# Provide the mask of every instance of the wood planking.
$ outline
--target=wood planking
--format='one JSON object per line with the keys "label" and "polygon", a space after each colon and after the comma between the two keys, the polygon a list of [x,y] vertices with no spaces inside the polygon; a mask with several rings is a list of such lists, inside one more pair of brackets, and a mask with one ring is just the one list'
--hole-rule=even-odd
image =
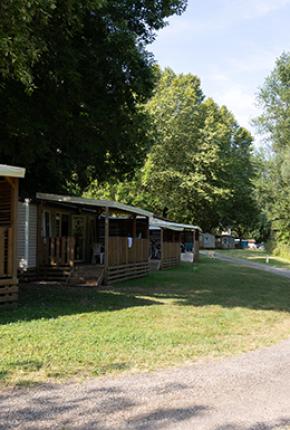
{"label": "wood planking", "polygon": [[42,265],[49,266],[74,266],[74,259],[75,237],[51,237],[49,238],[44,238],[42,241]]}
{"label": "wood planking", "polygon": [[119,266],[109,267],[108,272],[108,282],[113,283],[119,281],[136,278],[146,276],[149,272],[149,265],[148,261],[146,262],[133,264],[123,265]]}
{"label": "wood planking", "polygon": [[114,266],[127,265],[132,263],[143,262],[148,261],[149,255],[149,243],[148,239],[133,239],[132,247],[130,249],[128,246],[128,238],[124,237],[120,237],[110,237],[108,241],[109,242],[108,263],[108,267]]}

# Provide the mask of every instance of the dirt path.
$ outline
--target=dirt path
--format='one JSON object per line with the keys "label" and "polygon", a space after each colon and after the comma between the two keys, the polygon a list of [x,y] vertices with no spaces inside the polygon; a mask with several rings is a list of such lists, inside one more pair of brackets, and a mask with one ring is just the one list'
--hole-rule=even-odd
{"label": "dirt path", "polygon": [[[214,257],[212,257],[222,261],[241,266],[245,266],[247,267],[272,273],[285,277],[290,278],[290,269],[280,268],[274,267],[266,264],[260,263],[255,263],[241,258],[237,258],[229,256],[219,253],[216,251],[214,251]],[[208,256],[208,251],[201,251],[200,253],[203,255]]]}
{"label": "dirt path", "polygon": [[49,384],[29,389],[24,388],[0,392],[0,429],[39,430],[45,429],[64,430],[110,430],[135,429],[140,430],[153,429],[225,430],[273,430],[290,428],[290,339],[277,345],[238,356],[216,361],[201,362],[193,365],[146,374],[133,374],[115,378],[96,378],[79,384],[74,383],[57,385]]}

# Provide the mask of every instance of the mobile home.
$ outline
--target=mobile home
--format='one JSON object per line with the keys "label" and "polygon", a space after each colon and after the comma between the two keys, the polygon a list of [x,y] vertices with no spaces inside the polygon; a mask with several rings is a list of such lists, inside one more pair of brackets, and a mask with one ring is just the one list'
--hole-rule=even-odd
{"label": "mobile home", "polygon": [[0,164],[0,169],[0,306],[9,306],[14,305],[18,298],[18,288],[17,269],[16,252],[17,230],[17,206],[18,198],[19,178],[23,178],[25,174],[25,169],[19,167],[4,165]]}
{"label": "mobile home", "polygon": [[[149,270],[149,218],[153,214],[142,209],[107,200],[99,200],[60,195],[37,193],[35,201],[20,203],[19,208],[20,219],[18,227],[22,234],[22,239],[19,243],[18,250],[18,258],[19,266],[23,271],[24,275],[30,272],[45,279],[58,279],[65,278],[68,285],[99,285],[103,282],[110,283],[123,279],[135,278],[146,275]],[[22,229],[26,225],[26,234]]]}

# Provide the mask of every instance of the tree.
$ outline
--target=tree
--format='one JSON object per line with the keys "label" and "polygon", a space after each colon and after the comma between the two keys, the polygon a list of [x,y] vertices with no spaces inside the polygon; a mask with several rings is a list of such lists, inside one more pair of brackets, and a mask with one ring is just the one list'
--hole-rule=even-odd
{"label": "tree", "polygon": [[271,142],[272,153],[271,158],[267,165],[267,172],[269,180],[264,190],[264,195],[268,197],[268,214],[269,218],[272,223],[272,227],[276,232],[276,236],[279,242],[289,245],[290,239],[290,133],[290,53],[284,53],[277,59],[275,69],[266,80],[259,94],[259,100],[263,113],[256,121],[261,133],[267,137],[267,141]]}
{"label": "tree", "polygon": [[[217,228],[233,227],[238,231],[246,228],[254,216],[255,208],[253,201],[253,186],[251,182],[254,171],[251,161],[251,150],[252,138],[246,130],[238,126],[232,114],[224,107],[220,107],[211,99],[205,99],[198,78],[190,74],[177,76],[171,69],[166,69],[163,73],[159,73],[159,81],[153,96],[146,106],[152,125],[150,133],[153,144],[143,167],[131,183],[108,185],[103,192],[112,192],[111,197],[118,198],[122,196],[128,203],[139,204],[151,209],[160,216],[166,212],[169,218],[183,222],[197,223],[205,230],[213,230]],[[95,195],[95,188],[88,190]],[[96,195],[102,196],[100,189]]]}
{"label": "tree", "polygon": [[175,13],[181,13],[185,7],[185,0],[134,1],[94,0],[50,0],[44,3],[37,0],[26,1],[19,0],[10,8],[10,1],[5,0],[1,3],[0,28],[3,33],[1,48],[0,72],[2,77],[0,84],[0,161],[27,167],[26,188],[32,192],[36,190],[48,191],[81,190],[94,178],[101,181],[133,172],[142,162],[150,144],[146,131],[148,127],[146,114],[140,105],[148,99],[154,86],[153,58],[146,48],[155,36],[155,31],[163,27],[167,17]]}

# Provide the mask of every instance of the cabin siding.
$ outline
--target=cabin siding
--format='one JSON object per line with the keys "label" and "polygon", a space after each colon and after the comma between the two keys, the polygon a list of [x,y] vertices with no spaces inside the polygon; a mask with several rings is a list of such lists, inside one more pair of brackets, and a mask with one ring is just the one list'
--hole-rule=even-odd
{"label": "cabin siding", "polygon": [[[33,204],[27,204],[22,202],[18,202],[18,211],[17,234],[17,268],[36,268],[37,264],[37,205]],[[29,214],[28,217],[28,234],[26,239],[26,213],[27,209]],[[27,251],[28,255],[25,255]]]}

